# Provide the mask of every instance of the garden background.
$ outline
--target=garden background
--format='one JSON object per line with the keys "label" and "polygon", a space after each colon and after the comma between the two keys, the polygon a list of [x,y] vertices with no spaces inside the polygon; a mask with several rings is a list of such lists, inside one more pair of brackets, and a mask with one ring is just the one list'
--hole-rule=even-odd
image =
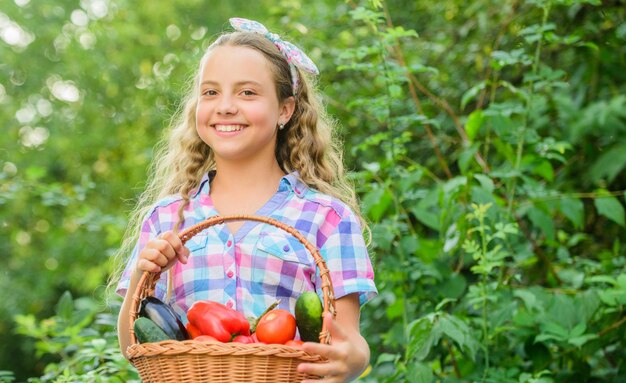
{"label": "garden background", "polygon": [[201,53],[217,33],[227,29],[227,17],[255,18],[305,49],[321,69],[319,85],[331,114],[340,121],[346,161],[372,229],[371,253],[380,295],[362,310],[362,331],[372,348],[372,369],[363,382],[626,382],[626,236],[624,211],[626,182],[626,2],[619,0],[405,0],[333,1],[69,0],[4,0],[0,9],[0,204],[0,381],[65,382],[123,382],[138,378],[118,352],[114,329],[117,300],[106,301],[105,288],[132,204],[145,183],[148,163]]}

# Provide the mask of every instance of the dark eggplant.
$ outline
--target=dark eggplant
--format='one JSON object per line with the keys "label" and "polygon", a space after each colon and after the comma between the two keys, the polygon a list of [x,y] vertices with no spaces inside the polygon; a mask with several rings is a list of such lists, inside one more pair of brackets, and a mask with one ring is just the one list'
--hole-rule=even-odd
{"label": "dark eggplant", "polygon": [[153,296],[148,296],[141,301],[140,304],[139,316],[149,318],[154,322],[172,339],[182,341],[190,338],[183,324],[171,307]]}

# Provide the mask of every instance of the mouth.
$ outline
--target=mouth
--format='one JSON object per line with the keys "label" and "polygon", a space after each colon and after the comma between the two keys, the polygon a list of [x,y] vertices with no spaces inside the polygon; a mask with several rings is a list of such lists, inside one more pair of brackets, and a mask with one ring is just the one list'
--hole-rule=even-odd
{"label": "mouth", "polygon": [[240,131],[247,126],[244,125],[230,124],[212,124],[214,125],[210,125],[217,130],[219,132],[233,132]]}

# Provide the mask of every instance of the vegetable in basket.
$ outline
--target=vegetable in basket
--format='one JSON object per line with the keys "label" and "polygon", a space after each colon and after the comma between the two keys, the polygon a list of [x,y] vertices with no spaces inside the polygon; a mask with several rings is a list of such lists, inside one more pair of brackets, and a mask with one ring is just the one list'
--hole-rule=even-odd
{"label": "vegetable in basket", "polygon": [[255,333],[257,336],[259,341],[268,344],[283,344],[288,341],[294,339],[296,332],[296,319],[289,311],[282,309],[275,309],[262,316],[258,322]]}
{"label": "vegetable in basket", "polygon": [[243,314],[220,303],[212,301],[196,301],[189,309],[187,313],[188,324],[187,325],[187,332],[194,338],[200,335],[208,335],[215,338],[221,342],[229,342],[234,336],[241,335],[250,335],[250,325]]}
{"label": "vegetable in basket", "polygon": [[300,337],[303,341],[312,342],[319,342],[319,335],[322,329],[322,317],[323,309],[321,301],[316,292],[308,291],[300,295],[296,301],[295,310],[295,314],[296,322]]}
{"label": "vegetable in basket", "polygon": [[140,317],[135,320],[133,327],[136,336],[139,343],[158,342],[172,339],[153,321],[144,317]]}
{"label": "vegetable in basket", "polygon": [[170,306],[161,301],[157,297],[149,296],[141,300],[139,312],[140,317],[144,317],[150,319],[165,332],[169,338],[181,341],[190,338],[184,326],[176,314]]}

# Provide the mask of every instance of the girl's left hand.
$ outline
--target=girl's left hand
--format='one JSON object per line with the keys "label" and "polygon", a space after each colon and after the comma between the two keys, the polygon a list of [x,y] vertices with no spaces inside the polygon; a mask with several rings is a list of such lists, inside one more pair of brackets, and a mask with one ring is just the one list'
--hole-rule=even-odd
{"label": "girl's left hand", "polygon": [[332,319],[332,314],[327,313],[323,319],[327,329],[329,329],[331,336],[331,345],[326,345],[313,342],[305,342],[302,346],[302,350],[308,353],[321,355],[327,359],[328,363],[303,363],[298,366],[298,372],[314,375],[321,376],[321,380],[305,380],[301,383],[341,383],[349,381],[358,377],[369,361],[369,347],[356,328],[356,332],[339,324],[337,321]]}

